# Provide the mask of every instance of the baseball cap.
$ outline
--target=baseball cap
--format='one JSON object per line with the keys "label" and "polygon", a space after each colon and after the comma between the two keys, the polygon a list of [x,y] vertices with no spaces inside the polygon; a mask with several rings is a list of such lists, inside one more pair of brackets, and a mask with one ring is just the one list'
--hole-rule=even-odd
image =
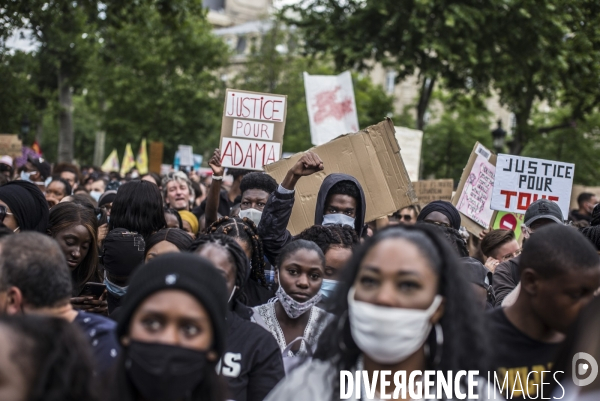
{"label": "baseball cap", "polygon": [[546,199],[539,199],[530,204],[525,214],[524,221],[525,226],[529,226],[537,220],[542,219],[548,219],[553,221],[559,224],[564,224],[564,218],[561,210],[557,203],[550,201]]}
{"label": "baseball cap", "polygon": [[44,180],[50,176],[51,174],[51,165],[42,158],[40,157],[36,157],[29,156],[28,161],[34,165],[38,170]]}

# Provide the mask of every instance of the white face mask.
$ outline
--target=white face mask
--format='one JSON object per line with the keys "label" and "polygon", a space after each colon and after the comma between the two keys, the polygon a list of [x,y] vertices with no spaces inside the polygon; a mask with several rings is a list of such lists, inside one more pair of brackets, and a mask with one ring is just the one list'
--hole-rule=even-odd
{"label": "white face mask", "polygon": [[278,299],[286,313],[290,318],[295,319],[307,312],[321,300],[322,296],[319,292],[312,298],[302,303],[295,300],[283,290],[283,288],[280,284],[276,293],[277,301]]}
{"label": "white face mask", "polygon": [[90,190],[90,196],[91,196],[98,202],[102,194],[101,192],[92,190],[91,192]]}
{"label": "white face mask", "polygon": [[260,222],[262,215],[262,211],[252,208],[244,210],[240,210],[239,215],[240,218],[248,218],[254,222],[256,226],[258,226]]}
{"label": "white face mask", "polygon": [[324,215],[322,226],[333,225],[346,225],[351,226],[353,229],[355,225],[355,219],[344,214],[340,213],[330,214]]}
{"label": "white face mask", "polygon": [[376,362],[386,364],[393,364],[403,361],[416,352],[425,342],[432,326],[430,322],[431,317],[437,310],[443,299],[441,295],[436,295],[430,307],[427,310],[386,307],[376,305],[354,299],[355,289],[353,286],[348,293],[348,311],[352,337],[359,348],[367,355]]}

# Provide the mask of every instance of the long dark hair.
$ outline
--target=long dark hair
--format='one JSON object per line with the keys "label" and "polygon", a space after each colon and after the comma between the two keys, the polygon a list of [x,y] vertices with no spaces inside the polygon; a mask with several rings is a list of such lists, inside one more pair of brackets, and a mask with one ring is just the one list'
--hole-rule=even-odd
{"label": "long dark hair", "polygon": [[86,283],[90,281],[97,282],[101,282],[98,266],[97,229],[98,229],[97,220],[93,210],[85,206],[69,202],[66,202],[58,204],[51,209],[49,217],[48,233],[51,237],[55,238],[59,232],[73,226],[81,225],[86,228],[91,238],[90,246],[87,255],[76,269],[72,271],[73,289],[73,294],[78,293],[81,287]]}
{"label": "long dark hair", "polygon": [[0,316],[0,326],[8,329],[9,337],[13,337],[10,342],[17,351],[13,354],[22,362],[15,365],[23,367],[23,374],[31,375],[32,379],[28,384],[28,401],[77,401],[81,400],[96,401],[102,398],[98,393],[98,388],[94,385],[93,362],[89,345],[77,327],[63,319],[28,315]]}
{"label": "long dark hair", "polygon": [[233,238],[222,234],[206,234],[204,235],[200,235],[193,243],[189,250],[191,253],[198,253],[206,246],[215,246],[224,250],[228,253],[230,261],[236,268],[236,273],[235,284],[239,289],[233,296],[233,300],[237,300],[244,304],[247,302],[247,297],[244,292],[244,288],[246,284],[250,267],[250,263],[244,251]]}
{"label": "long dark hair", "polygon": [[166,226],[161,195],[160,191],[156,185],[147,181],[135,180],[137,181],[131,181],[121,186],[118,191],[112,206],[109,227],[109,231],[115,228],[124,228],[139,233],[146,240],[154,233]]}
{"label": "long dark hair", "polygon": [[[455,252],[441,234],[439,229],[424,225],[403,227],[395,226],[382,230],[365,242],[356,252],[342,273],[342,278],[338,289],[333,296],[332,308],[331,312],[339,317],[326,328],[319,341],[315,358],[332,362],[335,366],[334,371],[349,370],[355,367],[361,352],[352,337],[347,313],[348,309],[347,295],[357,276],[363,259],[370,250],[381,241],[389,239],[404,239],[419,247],[423,255],[429,259],[439,277],[439,286],[438,293],[445,298],[444,314],[440,321],[443,333],[443,344],[441,349],[437,349],[434,329],[430,335],[427,342],[431,354],[428,359],[428,368],[444,371],[473,370],[486,371],[482,364],[485,359],[486,350],[482,318],[482,312],[478,309]],[[438,365],[434,363],[434,355],[442,355]],[[334,386],[339,386],[339,379],[336,375]],[[339,393],[334,389],[334,395]]]}
{"label": "long dark hair", "polygon": [[267,288],[267,283],[264,275],[265,263],[262,241],[258,235],[256,226],[253,221],[247,218],[233,217],[225,216],[212,224],[206,230],[208,234],[223,234],[234,238],[238,238],[247,243],[252,248],[251,267],[251,271],[250,278]]}

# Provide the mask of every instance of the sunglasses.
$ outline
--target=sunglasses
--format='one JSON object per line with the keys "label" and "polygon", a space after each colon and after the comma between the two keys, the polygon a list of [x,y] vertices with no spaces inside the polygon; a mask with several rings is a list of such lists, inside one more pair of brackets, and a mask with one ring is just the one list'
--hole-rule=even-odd
{"label": "sunglasses", "polygon": [[13,213],[8,212],[8,210],[6,206],[2,205],[0,205],[0,222],[3,222],[6,216],[9,215],[13,215]]}
{"label": "sunglasses", "polygon": [[442,222],[430,220],[424,220],[425,223],[431,224],[448,228],[452,227],[450,225],[450,224]]}
{"label": "sunglasses", "polygon": [[401,221],[406,221],[408,222],[412,220],[412,216],[409,214],[401,214],[400,213],[399,218]]}

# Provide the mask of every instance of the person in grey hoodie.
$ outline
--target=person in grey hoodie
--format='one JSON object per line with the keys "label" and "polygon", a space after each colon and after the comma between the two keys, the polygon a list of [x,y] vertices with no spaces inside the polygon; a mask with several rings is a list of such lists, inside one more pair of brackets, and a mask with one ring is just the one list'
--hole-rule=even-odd
{"label": "person in grey hoodie", "polygon": [[[262,240],[265,255],[271,264],[275,264],[280,251],[292,240],[292,235],[286,230],[294,205],[295,186],[301,177],[317,173],[323,170],[323,162],[317,154],[309,151],[304,154],[288,172],[276,191],[271,194],[267,203],[263,210],[261,219],[258,229],[258,234]],[[325,177],[318,193],[314,223],[316,225],[347,225],[352,226],[360,238],[363,234],[366,209],[364,191],[356,178],[346,174],[333,173]]]}

